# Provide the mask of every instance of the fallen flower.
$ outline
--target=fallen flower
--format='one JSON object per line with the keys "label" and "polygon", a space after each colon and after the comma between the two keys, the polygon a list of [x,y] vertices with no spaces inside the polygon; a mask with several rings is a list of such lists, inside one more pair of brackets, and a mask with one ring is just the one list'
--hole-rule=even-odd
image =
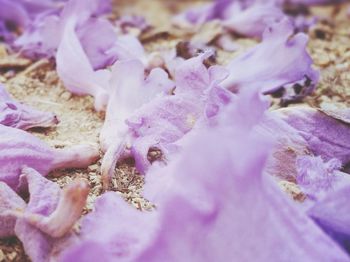
{"label": "fallen flower", "polygon": [[[159,96],[145,101],[138,98],[139,102],[135,104],[134,102],[124,106],[129,111],[120,114],[128,117],[114,118],[114,126],[118,126],[116,121],[119,121],[119,127],[112,129],[110,124],[102,129],[103,138],[109,133],[116,138],[112,140],[119,141],[109,148],[103,159],[101,168],[105,189],[108,185],[110,179],[113,174],[115,165],[118,160],[129,147],[131,151],[131,154],[134,158],[137,169],[142,173],[146,172],[151,164],[147,156],[150,149],[155,148],[162,151],[163,160],[169,154],[176,150],[176,142],[193,129],[196,123],[204,114],[205,107],[211,88],[217,88],[218,83],[225,77],[227,72],[224,68],[217,66],[213,66],[208,69],[204,66],[203,61],[212,54],[208,52],[185,61],[179,65],[175,71],[175,80],[176,86],[174,91],[174,95]],[[159,87],[168,87],[167,90],[173,86],[173,82],[165,85],[169,80],[163,74],[163,81],[161,77],[155,79],[150,86],[159,90]],[[133,99],[125,97],[117,103],[110,101],[111,105],[118,104],[122,104]],[[119,130],[118,139],[117,139],[115,130]],[[119,87],[115,92],[121,92]],[[133,80],[126,81],[124,79],[125,84]],[[140,86],[134,84],[129,86]],[[193,103],[196,98],[197,102]]]}
{"label": "fallen flower", "polygon": [[[107,109],[105,122],[100,134],[100,142],[102,150],[106,152],[102,162],[101,170],[105,188],[107,187],[117,161],[125,151],[127,146],[130,142],[131,136],[126,120],[134,114],[142,105],[147,103],[156,97],[164,95],[172,89],[174,85],[172,81],[168,79],[166,72],[158,68],[152,70],[147,78],[145,78],[145,66],[138,60],[131,60],[127,61],[117,61],[112,68],[111,88],[113,86],[113,92],[109,101]],[[130,74],[134,75],[130,79]]]}
{"label": "fallen flower", "polygon": [[223,81],[222,86],[234,92],[246,88],[260,87],[263,94],[278,94],[282,99],[282,103],[287,103],[291,101],[298,101],[307,95],[311,94],[317,84],[319,73],[311,68],[312,60],[306,50],[306,46],[308,38],[305,34],[299,33],[293,36],[293,27],[291,22],[286,19],[267,28],[265,31],[262,43],[255,47],[249,51],[234,59],[228,64],[227,68],[230,72],[229,77]]}
{"label": "fallen flower", "polygon": [[[90,17],[93,10],[89,10],[90,6],[80,0],[76,0],[67,4],[82,6],[86,13],[80,14],[79,9],[69,9],[69,6],[64,9],[62,15],[64,22],[62,22],[62,39],[59,44],[56,56],[57,70],[59,76],[68,90],[75,94],[82,95],[89,94],[95,98],[95,109],[103,112],[106,108],[110,94],[114,88],[110,83],[111,79],[111,72],[107,69],[100,69],[112,64],[117,60],[141,59],[146,65],[148,62],[143,47],[136,37],[129,35],[125,35],[117,36],[111,23],[107,20]],[[98,33],[98,37],[94,34]],[[83,75],[85,77],[78,77]],[[80,24],[84,21],[83,25]]]}
{"label": "fallen flower", "polygon": [[12,127],[26,130],[35,127],[50,127],[59,123],[58,118],[54,114],[46,112],[39,111],[18,102],[12,99],[6,91],[4,86],[0,84],[0,124]]}
{"label": "fallen flower", "polygon": [[[117,259],[121,261],[133,261],[131,258],[135,256],[147,243],[151,238],[150,232],[154,225],[156,214],[152,213],[143,213],[135,209],[129,205],[121,198],[113,192],[107,192],[97,199],[95,206],[95,210],[83,218],[81,222],[80,240],[63,252],[60,262],[71,262],[82,259],[87,254],[88,258],[100,256],[107,262]],[[111,217],[116,222],[111,224]],[[109,226],[100,226],[102,224]]]}
{"label": "fallen flower", "polygon": [[14,235],[14,229],[16,221],[16,218],[8,214],[9,212],[14,211],[23,210],[26,206],[25,201],[21,198],[5,183],[0,181],[0,238],[3,238]]}
{"label": "fallen flower", "polygon": [[21,130],[0,125],[0,181],[4,182],[14,190],[17,191],[21,189],[19,186],[19,177],[24,166],[34,168],[45,177],[51,170],[62,168],[81,168],[86,167],[97,160],[99,157],[99,153],[97,148],[91,145],[78,145],[62,149],[52,149],[42,141],[34,136],[26,132]]}
{"label": "fallen flower", "polygon": [[[83,180],[76,180],[66,186],[63,190],[55,183],[48,180],[32,168],[23,168],[20,181],[28,186],[30,195],[28,204],[23,205],[23,201],[18,195],[14,203],[21,207],[14,209],[15,205],[9,206],[0,206],[3,210],[5,215],[13,219],[14,232],[9,232],[8,236],[15,234],[21,241],[28,256],[34,261],[42,262],[49,261],[51,250],[54,242],[59,241],[63,236],[67,235],[81,215],[89,190],[87,183]],[[3,217],[0,215],[1,223],[3,226]],[[0,185],[6,185],[0,181]],[[0,231],[4,230],[1,225]],[[7,187],[8,191],[12,189]]]}
{"label": "fallen flower", "polygon": [[[269,177],[262,174],[271,144],[255,128],[263,118],[265,101],[255,109],[249,106],[251,101],[257,98],[248,96],[244,102],[235,104],[223,114],[227,114],[223,119],[233,119],[229,122],[223,120],[216,126],[203,129],[183,148],[182,154],[177,156],[169,165],[156,171],[155,176],[160,177],[166,176],[155,192],[158,204],[154,215],[137,213],[128,206],[117,201],[117,195],[103,195],[99,201],[101,208],[97,208],[95,213],[86,216],[83,223],[83,233],[80,244],[74,245],[66,251],[62,258],[66,262],[86,257],[86,252],[93,255],[102,254],[105,261],[114,261],[118,259],[124,261],[223,261],[234,258],[240,261],[252,261],[258,256],[261,261],[279,260],[284,261],[292,257],[299,261],[349,261],[348,256],[300,210],[284,196]],[[103,228],[101,224],[112,226]]]}

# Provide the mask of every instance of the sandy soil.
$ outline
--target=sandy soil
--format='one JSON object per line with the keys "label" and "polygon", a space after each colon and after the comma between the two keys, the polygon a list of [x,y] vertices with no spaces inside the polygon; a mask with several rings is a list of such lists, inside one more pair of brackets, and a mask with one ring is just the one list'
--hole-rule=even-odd
{"label": "sandy soil", "polygon": [[[7,53],[4,47],[0,45],[0,82],[5,83],[10,93],[17,99],[39,109],[55,112],[61,121],[55,128],[41,130],[33,130],[32,133],[44,140],[53,147],[62,147],[82,143],[97,143],[99,131],[103,123],[103,115],[94,111],[92,97],[80,97],[73,95],[64,89],[55,72],[54,61],[42,60],[34,62]],[[315,62],[315,66],[321,69],[322,78],[318,88],[314,95],[307,99],[305,102],[316,107],[330,102],[339,107],[350,106],[350,84],[350,21],[346,14],[348,7],[323,7],[313,8],[312,12],[324,17],[310,33],[309,50]],[[137,14],[144,15],[149,22],[156,28],[144,37],[146,49],[150,51],[161,50],[172,48],[182,39],[190,39],[193,35],[189,32],[178,32],[170,27],[169,18],[172,14],[179,11],[189,5],[189,1],[134,0],[126,1],[115,7],[114,14]],[[143,181],[131,163],[126,162],[118,165],[114,179],[112,190],[121,195],[132,205],[141,210],[152,210],[152,205],[141,197]],[[63,186],[76,177],[83,177],[89,180],[91,190],[85,212],[86,213],[92,209],[94,201],[101,193],[101,186],[99,172],[99,162],[86,169],[56,171],[51,173],[49,178]],[[28,261],[19,242],[16,238],[0,240],[0,261]],[[257,43],[253,40],[240,38],[235,41],[240,44],[241,48],[235,52],[230,53],[218,50],[217,63],[226,64],[231,58]],[[287,182],[280,185],[296,199],[302,198],[301,193],[296,186]],[[201,30],[198,35],[209,38],[215,36],[217,27],[212,24]],[[191,4],[201,4],[201,1],[191,1]]]}

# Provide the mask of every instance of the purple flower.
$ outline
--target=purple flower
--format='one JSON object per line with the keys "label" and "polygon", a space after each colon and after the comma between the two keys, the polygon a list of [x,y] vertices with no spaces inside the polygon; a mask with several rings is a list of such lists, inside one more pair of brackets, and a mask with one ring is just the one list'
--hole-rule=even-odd
{"label": "purple flower", "polygon": [[[130,261],[146,246],[148,241],[152,239],[151,232],[154,226],[156,214],[152,213],[143,213],[135,209],[129,205],[122,199],[113,192],[108,192],[103,195],[96,201],[95,210],[82,219],[81,224],[80,241],[76,244],[68,248],[68,251],[63,253],[62,261],[67,262],[81,260],[86,254],[89,258],[100,256],[106,261],[112,261],[116,259],[123,261]],[[111,218],[116,222],[111,223]],[[104,226],[101,227],[101,222]]]}
{"label": "purple flower", "polygon": [[306,50],[306,46],[308,38],[305,34],[299,33],[293,36],[293,27],[290,21],[286,19],[267,28],[264,34],[263,42],[249,51],[236,58],[229,63],[227,67],[230,72],[229,76],[221,85],[230,90],[236,92],[241,89],[259,87],[264,94],[274,94],[282,97],[282,102],[286,103],[299,100],[313,91],[317,83],[319,74],[311,67],[312,61]]}
{"label": "purple flower", "polygon": [[0,217],[0,232],[2,237],[16,235],[21,241],[28,256],[34,261],[48,261],[52,254],[53,244],[62,241],[68,241],[62,238],[70,234],[68,233],[81,215],[89,190],[87,183],[83,180],[76,180],[69,184],[62,191],[57,184],[46,179],[33,169],[27,168],[23,168],[20,181],[28,187],[30,196],[28,204],[25,203],[20,196],[16,195],[6,184],[0,182],[2,189],[2,193],[5,198],[0,203],[0,210],[2,210]]}
{"label": "purple flower", "polygon": [[5,90],[4,86],[0,85],[0,124],[21,129],[29,129],[35,127],[49,127],[58,124],[59,121],[55,115],[51,113],[39,111],[20,103],[13,100]]}
{"label": "purple flower", "polygon": [[[145,78],[145,66],[138,60],[131,60],[127,61],[117,61],[112,68],[111,89],[111,97],[108,104],[105,123],[101,131],[100,138],[101,149],[106,152],[102,162],[102,175],[104,178],[104,184],[108,183],[109,178],[114,169],[116,162],[123,154],[126,150],[126,146],[130,143],[131,135],[126,120],[130,117],[143,105],[148,103],[157,96],[165,95],[170,92],[174,85],[172,81],[168,79],[168,75],[162,70],[158,68],[152,70],[147,78]],[[133,74],[132,78],[129,76]]]}
{"label": "purple flower", "polygon": [[[82,224],[81,244],[73,245],[63,256],[63,261],[67,262],[86,257],[86,253],[91,253],[95,257],[102,253],[105,261],[121,260],[126,261],[223,261],[227,260],[250,261],[258,258],[262,261],[278,260],[283,261],[293,258],[299,261],[323,260],[328,261],[349,261],[348,257],[319,227],[281,193],[269,176],[262,175],[268,157],[272,142],[256,128],[264,117],[265,101],[259,101],[259,92],[248,92],[239,97],[237,101],[220,113],[218,124],[198,131],[192,139],[188,140],[181,153],[174,158],[165,168],[156,169],[152,175],[161,179],[157,187],[153,186],[153,198],[157,203],[157,209],[152,213],[139,213],[119,201],[116,195],[110,193],[102,196],[94,213],[87,215]],[[250,107],[252,101],[257,102],[257,108]]]}
{"label": "purple flower", "polygon": [[[175,143],[192,130],[198,120],[204,117],[204,113],[209,94],[214,97],[214,94],[209,91],[213,88],[220,88],[216,85],[226,76],[226,70],[218,66],[213,66],[208,69],[204,66],[203,61],[211,53],[204,53],[196,57],[185,61],[178,66],[175,71],[175,79],[176,87],[174,91],[174,95],[165,95],[155,97],[155,92],[150,90],[164,90],[168,91],[173,87],[173,83],[168,80],[164,72],[152,81],[146,89],[142,92],[142,79],[143,71],[140,66],[139,70],[128,68],[134,72],[142,72],[135,74],[142,76],[138,83],[130,84],[131,81],[137,81],[138,77],[126,80],[119,80],[126,86],[122,89],[117,87],[116,92],[113,97],[119,100],[110,100],[110,104],[113,108],[108,109],[105,126],[101,133],[103,140],[107,137],[116,137],[112,140],[108,138],[108,144],[114,144],[114,146],[110,146],[102,162],[102,175],[106,184],[111,176],[116,162],[126,151],[128,145],[131,154],[134,158],[136,162],[136,166],[140,172],[145,173],[151,164],[147,157],[150,149],[155,148],[162,151],[163,160],[166,160],[167,155],[175,151],[177,147]],[[153,96],[145,95],[146,101],[131,93],[127,96],[122,97],[122,90],[128,88],[132,91],[131,86],[137,88],[141,87],[140,93],[149,89]],[[113,122],[110,116],[118,113],[113,106],[119,104],[124,106],[119,109],[120,117],[113,116]],[[211,110],[217,111],[220,106],[215,109],[207,108],[209,116]],[[127,78],[128,74],[123,74]],[[112,73],[116,76],[119,74]],[[116,127],[111,128],[112,125]]]}
{"label": "purple flower", "polygon": [[60,168],[70,168],[74,167],[79,168],[86,167],[98,159],[99,155],[97,148],[90,145],[79,145],[63,149],[52,149],[42,141],[30,134],[21,130],[0,125],[0,134],[1,138],[0,143],[0,181],[4,182],[9,186],[16,191],[20,189],[19,177],[22,171],[23,167],[27,166],[36,169],[41,175],[45,176],[52,170]]}

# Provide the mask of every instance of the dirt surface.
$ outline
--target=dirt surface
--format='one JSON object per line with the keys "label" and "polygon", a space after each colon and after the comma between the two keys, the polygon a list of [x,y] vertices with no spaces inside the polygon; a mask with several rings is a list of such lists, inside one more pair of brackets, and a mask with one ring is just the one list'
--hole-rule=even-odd
{"label": "dirt surface", "polygon": [[[5,83],[8,90],[16,99],[39,109],[56,113],[60,120],[57,127],[43,130],[37,129],[31,132],[53,147],[62,147],[82,143],[98,143],[98,135],[103,122],[103,115],[95,112],[93,108],[93,101],[91,97],[78,97],[65,90],[62,84],[58,79],[53,61],[43,60],[34,62],[8,53],[0,44],[0,82]],[[313,106],[322,106],[330,102],[334,106],[342,107],[349,106],[350,102],[350,21],[346,14],[350,6],[344,5],[340,7],[321,7],[313,8],[312,12],[323,17],[309,33],[310,37],[309,49],[316,66],[321,69],[322,77],[318,88],[314,95],[308,98],[305,102]],[[137,14],[142,15],[155,27],[144,39],[146,50],[151,51],[169,49],[175,46],[182,39],[189,39],[193,37],[192,32],[179,32],[170,26],[170,19],[171,15],[190,5],[201,4],[201,1],[169,1],[154,0],[150,1],[140,0],[119,1],[114,11],[115,16],[122,14]],[[143,177],[139,175],[130,161],[118,165],[113,182],[112,190],[121,195],[132,205],[141,210],[151,210],[154,206],[141,197]],[[86,169],[56,171],[51,173],[49,178],[63,187],[67,183],[77,177],[84,177],[90,182],[91,190],[85,212],[89,212],[93,207],[94,200],[101,194],[102,190],[99,172],[100,168],[99,162]],[[19,242],[16,238],[0,240],[0,261],[28,261]],[[255,40],[239,38],[234,38],[239,47],[236,52],[226,52],[218,50],[217,62],[224,65],[233,57],[257,43]],[[218,29],[215,24],[210,24],[196,33],[201,37],[213,38]],[[303,198],[297,187],[286,182],[280,186],[296,199]]]}

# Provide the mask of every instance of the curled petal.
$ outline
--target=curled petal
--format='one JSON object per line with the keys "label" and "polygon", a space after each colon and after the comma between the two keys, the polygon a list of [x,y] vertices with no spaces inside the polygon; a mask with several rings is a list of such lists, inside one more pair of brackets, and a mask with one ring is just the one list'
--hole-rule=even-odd
{"label": "curled petal", "polygon": [[24,168],[21,178],[22,182],[28,185],[30,195],[28,204],[24,213],[17,211],[17,220],[15,228],[15,233],[21,241],[28,256],[34,261],[48,261],[50,257],[54,244],[62,240],[57,238],[62,236],[68,234],[73,225],[80,216],[87,196],[88,190],[86,182],[79,181],[74,181],[70,184],[62,191],[57,184],[44,178],[36,170],[29,168]]}
{"label": "curled petal", "polygon": [[287,19],[285,19],[267,28],[264,33],[263,42],[254,48],[233,60],[227,67],[230,72],[230,76],[222,83],[223,87],[235,92],[243,88],[247,88],[260,87],[263,94],[272,94],[278,91],[284,102],[299,100],[313,91],[318,80],[318,73],[311,68],[312,61],[306,50],[307,36],[302,33],[293,36],[293,28],[292,23]]}
{"label": "curled petal", "polygon": [[0,124],[8,126],[26,130],[35,127],[49,127],[58,124],[58,119],[54,114],[37,110],[26,105],[20,103],[12,99],[6,91],[4,86],[0,85]]}
{"label": "curled petal", "polygon": [[77,167],[79,168],[86,167],[97,160],[99,157],[99,153],[97,147],[89,145],[78,145],[70,148],[58,149],[52,149],[42,141],[30,134],[21,130],[0,125],[0,180],[8,184],[13,190],[20,190],[19,185],[19,177],[24,166],[34,168],[45,177],[52,169]]}
{"label": "curled petal", "polygon": [[8,185],[3,182],[0,182],[0,238],[12,236],[15,234],[14,229],[16,221],[16,217],[10,214],[16,212],[22,212],[26,209],[26,204],[23,199],[16,194]]}
{"label": "curled petal", "polygon": [[[108,99],[107,89],[108,89],[109,74],[107,70],[94,71],[75,31],[77,20],[75,17],[69,17],[64,28],[62,39],[57,51],[56,57],[57,71],[59,76],[65,85],[67,89],[76,94],[81,95],[89,94],[95,97],[95,109],[99,111],[105,109]],[[84,74],[85,77],[76,77]]]}

